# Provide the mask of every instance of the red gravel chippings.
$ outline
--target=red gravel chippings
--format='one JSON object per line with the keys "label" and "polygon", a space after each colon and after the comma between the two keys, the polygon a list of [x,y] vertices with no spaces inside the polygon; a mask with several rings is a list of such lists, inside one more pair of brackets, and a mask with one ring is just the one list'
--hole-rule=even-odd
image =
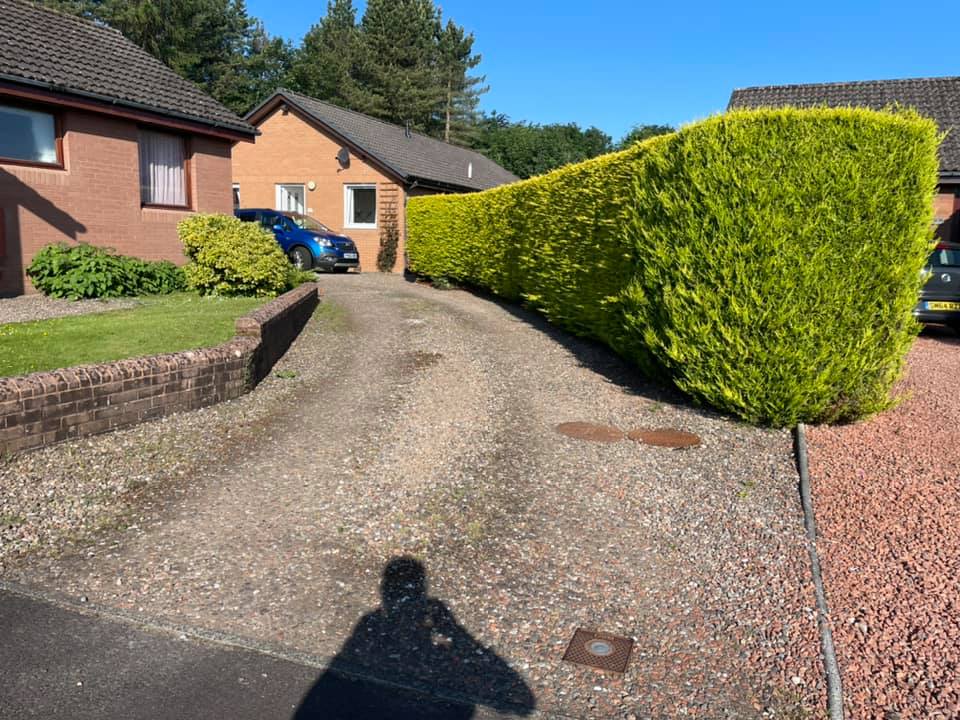
{"label": "red gravel chippings", "polygon": [[901,405],[866,422],[845,426],[812,428],[808,435],[811,478],[820,539],[818,544],[843,681],[846,708],[849,718],[960,718],[960,450],[960,395],[956,383],[960,372],[960,341],[946,331],[928,330],[909,354],[907,374],[900,389],[906,399]]}

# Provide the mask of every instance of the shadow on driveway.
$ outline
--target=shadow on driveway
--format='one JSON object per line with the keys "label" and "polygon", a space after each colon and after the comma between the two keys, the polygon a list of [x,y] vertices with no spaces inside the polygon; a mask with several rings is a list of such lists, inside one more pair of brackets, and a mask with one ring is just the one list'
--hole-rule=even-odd
{"label": "shadow on driveway", "polygon": [[[521,677],[491,650],[480,645],[459,623],[443,601],[428,595],[425,569],[417,559],[403,556],[394,558],[384,568],[381,585],[382,606],[362,617],[328,669],[307,692],[293,720],[318,720],[322,718],[368,718],[465,720],[474,717],[477,705],[483,705],[499,713],[528,716],[536,706],[535,698]],[[450,702],[434,700],[408,703],[408,692],[399,686],[419,689],[458,699]],[[398,686],[396,692],[388,685],[373,686],[350,678],[351,673],[373,674],[378,680]]]}
{"label": "shadow on driveway", "polygon": [[[621,357],[612,348],[597,340],[577,335],[552,323],[542,314],[519,303],[505,299],[481,288],[464,285],[449,291],[436,292],[463,292],[499,307],[518,321],[524,323],[563,347],[573,355],[581,366],[596,373],[625,393],[660,403],[665,403],[686,408],[695,408],[698,413],[712,417],[725,417],[721,413],[695,404],[686,396],[674,387],[646,376],[633,364]],[[432,287],[423,278],[407,273],[404,278],[411,283]]]}

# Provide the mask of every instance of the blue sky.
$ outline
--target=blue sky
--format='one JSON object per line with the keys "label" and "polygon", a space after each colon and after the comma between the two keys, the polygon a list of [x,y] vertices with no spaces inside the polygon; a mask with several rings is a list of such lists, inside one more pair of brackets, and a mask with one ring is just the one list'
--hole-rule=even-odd
{"label": "blue sky", "polygon": [[[633,124],[682,124],[723,110],[733,88],[755,85],[950,75],[960,74],[949,48],[954,34],[948,12],[940,24],[933,6],[900,2],[865,2],[858,0],[795,3],[663,2],[654,4],[624,0],[568,2],[564,0],[446,0],[440,3],[445,15],[474,33],[483,61],[477,71],[486,75],[491,89],[483,98],[480,108],[505,113],[513,119],[540,123],[569,122],[597,126],[618,140]],[[271,33],[297,41],[326,11],[326,0],[246,0],[250,13],[262,19]],[[355,2],[361,15],[365,2]]]}

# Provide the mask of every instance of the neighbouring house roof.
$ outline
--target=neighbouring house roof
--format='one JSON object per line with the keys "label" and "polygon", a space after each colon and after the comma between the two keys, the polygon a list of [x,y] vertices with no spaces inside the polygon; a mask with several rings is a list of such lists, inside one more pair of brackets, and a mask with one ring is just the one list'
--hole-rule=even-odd
{"label": "neighbouring house roof", "polygon": [[481,190],[516,181],[518,177],[478,152],[444,142],[368,116],[285,89],[280,89],[245,117],[255,124],[278,105],[285,102],[348,143],[363,151],[409,185],[415,183],[465,190]]}
{"label": "neighbouring house roof", "polygon": [[793,106],[797,107],[828,106],[837,107],[854,106],[880,110],[895,105],[911,107],[934,120],[947,135],[940,147],[941,176],[960,175],[960,77],[907,79],[750,87],[732,91],[728,109]]}
{"label": "neighbouring house roof", "polygon": [[117,31],[91,21],[21,0],[0,0],[0,82],[93,101],[109,108],[121,107],[242,135],[252,137],[257,133],[249,124]]}

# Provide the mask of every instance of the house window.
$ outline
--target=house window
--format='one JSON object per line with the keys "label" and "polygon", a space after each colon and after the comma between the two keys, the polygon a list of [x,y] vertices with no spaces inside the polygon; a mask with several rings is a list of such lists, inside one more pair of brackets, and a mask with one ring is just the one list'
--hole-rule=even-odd
{"label": "house window", "polygon": [[345,214],[344,227],[349,228],[376,228],[376,185],[346,185],[345,190]]}
{"label": "house window", "polygon": [[303,214],[305,206],[305,186],[302,184],[278,184],[276,187],[276,209],[282,211],[298,213]]}
{"label": "house window", "polygon": [[0,104],[0,162],[47,165],[61,165],[60,138],[57,117],[52,113],[8,105]]}
{"label": "house window", "polygon": [[233,206],[235,210],[240,208],[241,204],[240,195],[240,186],[237,182],[232,185],[233,202]]}
{"label": "house window", "polygon": [[186,142],[181,136],[141,129],[139,139],[141,197],[142,204],[147,205],[174,207],[189,207],[186,156]]}

